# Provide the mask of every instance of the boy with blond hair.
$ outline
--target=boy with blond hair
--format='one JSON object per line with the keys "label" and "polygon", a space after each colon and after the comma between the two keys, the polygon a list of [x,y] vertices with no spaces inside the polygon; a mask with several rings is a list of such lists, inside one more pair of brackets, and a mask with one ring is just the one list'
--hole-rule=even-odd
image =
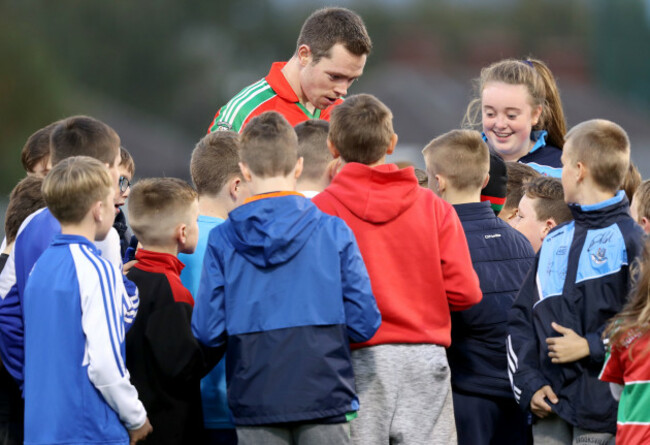
{"label": "boy with blond hair", "polygon": [[540,176],[522,185],[523,195],[519,202],[516,216],[510,225],[523,234],[530,242],[535,252],[538,252],[544,239],[555,226],[572,220],[573,216],[569,207],[565,201],[562,184],[559,179],[546,176]]}
{"label": "boy with blond hair", "polygon": [[406,443],[434,443],[447,444],[455,440],[455,432],[449,370],[445,350],[450,344],[450,310],[464,310],[479,302],[481,295],[477,276],[473,269],[463,229],[453,208],[430,190],[420,187],[412,166],[400,170],[395,164],[385,164],[386,155],[391,154],[397,142],[390,110],[374,96],[364,94],[351,97],[332,111],[328,145],[334,157],[342,159],[343,167],[324,191],[312,200],[324,212],[341,217],[354,232],[371,279],[373,291],[383,317],[382,326],[371,340],[354,347],[352,357],[361,403],[360,418],[351,426],[355,444],[386,444],[396,440]]}
{"label": "boy with blond hair", "polygon": [[23,308],[25,327],[25,443],[55,444],[62,443],[134,443],[146,436],[151,430],[147,415],[125,367],[123,305],[126,291],[122,283],[120,270],[99,255],[93,241],[103,239],[111,228],[114,217],[114,185],[106,167],[95,159],[81,156],[68,158],[55,166],[43,182],[43,194],[48,208],[61,225],[61,231],[36,262],[24,291]]}
{"label": "boy with blond hair", "polygon": [[[212,229],[225,221],[229,212],[243,203],[244,199],[248,197],[248,191],[239,167],[239,134],[235,132],[220,132],[212,132],[202,138],[196,146],[192,154],[190,166],[192,181],[198,193],[199,215],[198,219],[199,233],[197,246],[193,254],[179,254],[178,258],[185,266],[180,276],[184,286],[196,297],[198,291],[209,234]],[[229,444],[236,444],[237,439],[227,400],[225,369],[225,360],[221,360],[201,382],[201,398],[206,436],[206,443]]]}
{"label": "boy with blond hair", "polygon": [[322,213],[309,200],[295,191],[296,180],[302,170],[302,159],[297,156],[297,136],[287,120],[276,112],[267,112],[251,120],[242,132],[240,166],[252,196],[246,203],[230,212],[228,219],[210,233],[196,307],[192,323],[194,333],[201,342],[212,347],[227,347],[228,400],[234,416],[240,445],[267,443],[288,444],[349,444],[349,422],[359,409],[350,357],[349,341],[366,341],[372,337],[381,321],[371,289],[369,279],[352,232],[341,220]]}
{"label": "boy with blond hair", "polygon": [[180,275],[183,265],[176,256],[181,252],[190,253],[194,251],[198,238],[198,209],[197,194],[189,184],[177,178],[150,178],[139,181],[133,188],[128,203],[129,221],[142,247],[136,251],[136,262],[127,275],[139,288],[141,301],[138,315],[126,338],[127,365],[142,401],[149,414],[154,431],[150,440],[157,444],[201,443],[203,430],[200,396],[200,380],[209,370],[210,355],[198,343],[191,332],[190,323],[194,301],[192,295],[181,283]]}
{"label": "boy with blond hair", "polygon": [[450,369],[455,418],[459,445],[488,445],[492,443],[526,444],[529,429],[526,417],[519,409],[513,397],[506,371],[507,366],[505,344],[508,311],[534,260],[534,252],[526,238],[494,214],[489,202],[481,201],[481,191],[488,180],[490,164],[489,148],[478,132],[470,130],[454,130],[432,140],[423,150],[430,188],[454,207],[463,227],[472,259],[472,264],[478,276],[483,297],[480,303],[467,310],[452,313],[451,345],[447,350]]}
{"label": "boy with blond hair", "polygon": [[636,190],[633,196],[632,202],[630,206],[630,213],[632,217],[642,228],[646,234],[650,232],[650,180],[644,180]]}
{"label": "boy with blond hair", "polygon": [[526,279],[509,315],[508,368],[514,394],[522,409],[532,412],[537,419],[533,426],[535,444],[608,443],[615,433],[617,404],[610,392],[608,384],[597,380],[605,357],[605,346],[601,337],[606,323],[623,307],[630,287],[630,267],[641,251],[643,232],[630,216],[627,198],[620,188],[628,168],[630,156],[630,145],[626,132],[615,123],[604,120],[590,120],[577,125],[566,134],[562,158],[562,182],[565,200],[569,205],[575,220],[556,226],[544,239],[533,269]]}

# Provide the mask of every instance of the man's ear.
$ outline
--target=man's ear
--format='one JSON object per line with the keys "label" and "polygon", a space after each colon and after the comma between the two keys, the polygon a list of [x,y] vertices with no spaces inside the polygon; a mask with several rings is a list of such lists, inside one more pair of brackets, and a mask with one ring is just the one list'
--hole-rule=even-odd
{"label": "man's ear", "polygon": [[295,174],[295,179],[298,179],[302,173],[303,169],[304,161],[303,157],[299,157],[296,163],[294,174]]}
{"label": "man's ear", "polygon": [[252,175],[250,170],[246,163],[242,162],[239,162],[239,166],[243,177],[246,182],[250,182],[252,179]]}
{"label": "man's ear", "polygon": [[334,159],[336,159],[340,157],[340,153],[338,150],[334,145],[331,140],[331,139],[328,138],[327,140],[327,144],[328,148]]}
{"label": "man's ear", "polygon": [[398,141],[398,135],[395,133],[393,133],[392,137],[391,135],[391,140],[389,144],[389,146],[386,151],[386,154],[389,155],[393,153],[395,149],[396,145]]}
{"label": "man's ear", "polygon": [[306,44],[301,44],[298,48],[296,53],[300,64],[303,67],[308,65],[313,59],[312,53],[310,47]]}

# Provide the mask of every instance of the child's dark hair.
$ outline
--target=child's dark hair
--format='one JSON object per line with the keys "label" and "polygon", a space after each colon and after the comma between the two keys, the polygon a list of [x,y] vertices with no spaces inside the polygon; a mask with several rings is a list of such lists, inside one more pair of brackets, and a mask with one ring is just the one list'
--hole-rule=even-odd
{"label": "child's dark hair", "polygon": [[119,166],[124,168],[129,172],[132,180],[135,173],[135,164],[133,159],[130,153],[124,147],[120,146],[120,161]]}
{"label": "child's dark hair", "polygon": [[240,137],[238,133],[227,131],[218,131],[207,134],[197,144],[192,154],[190,165],[192,181],[199,195],[210,195],[214,196],[220,193],[225,184],[233,177],[241,174],[239,163]]}
{"label": "child's dark hair", "polygon": [[295,168],[298,158],[298,143],[296,134],[293,128],[282,115],[274,111],[267,111],[252,119],[241,133],[240,159],[248,166],[252,173],[260,177],[286,176]]}
{"label": "child's dark hair", "polygon": [[29,173],[33,172],[36,166],[42,161],[50,155],[50,141],[51,133],[58,123],[58,121],[50,124],[38,130],[29,137],[22,149],[21,154],[21,162],[25,171]]}
{"label": "child's dark hair", "polygon": [[86,116],[73,116],[58,122],[52,131],[50,140],[51,158],[53,167],[62,160],[74,156],[90,156],[112,167],[118,154],[120,143],[120,139],[116,132],[108,125],[94,118]]}
{"label": "child's dark hair", "polygon": [[506,200],[504,208],[512,209],[516,209],[524,194],[523,185],[531,180],[541,176],[541,174],[531,167],[526,164],[511,161],[506,162],[507,174],[507,185]]}
{"label": "child's dark hair", "polygon": [[27,176],[20,181],[11,192],[5,218],[5,233],[8,245],[15,240],[20,226],[25,219],[32,213],[37,210],[46,206],[41,189],[43,181],[43,178],[36,176]]}
{"label": "child's dark hair", "polygon": [[294,129],[298,138],[298,156],[303,158],[303,170],[301,178],[313,180],[317,180],[321,178],[326,170],[328,165],[332,160],[332,156],[327,147],[327,142],[329,127],[329,122],[322,120],[307,120],[295,126]]}

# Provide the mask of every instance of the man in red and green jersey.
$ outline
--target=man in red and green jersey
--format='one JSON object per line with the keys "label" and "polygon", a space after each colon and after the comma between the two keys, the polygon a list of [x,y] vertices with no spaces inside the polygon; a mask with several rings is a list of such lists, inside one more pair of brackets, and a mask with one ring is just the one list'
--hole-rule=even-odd
{"label": "man in red and green jersey", "polygon": [[341,102],[349,87],[363,72],[367,57],[373,47],[362,19],[355,13],[345,8],[324,8],[314,12],[304,23],[299,36],[295,53],[288,62],[277,62],[273,64],[269,73],[266,77],[242,90],[217,112],[208,131],[231,130],[239,132],[254,117],[266,111],[273,110],[283,115],[292,126],[309,119],[320,119],[329,120],[331,108]]}

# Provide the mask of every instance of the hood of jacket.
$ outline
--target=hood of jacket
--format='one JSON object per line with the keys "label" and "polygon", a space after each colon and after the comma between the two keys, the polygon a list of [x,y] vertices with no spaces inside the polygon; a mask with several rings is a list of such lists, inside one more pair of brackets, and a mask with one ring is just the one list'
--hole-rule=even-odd
{"label": "hood of jacket", "polygon": [[359,163],[347,163],[334,178],[325,191],[330,193],[358,218],[373,223],[383,223],[393,220],[412,206],[416,199],[419,186],[413,167],[400,169],[394,164],[385,164],[374,167],[370,167]]}
{"label": "hood of jacket", "polygon": [[266,197],[262,195],[230,212],[228,219],[224,225],[226,235],[232,243],[236,251],[252,263],[261,267],[275,266],[287,262],[297,254],[308,241],[323,215],[310,200],[298,194],[290,194],[280,193],[281,196]]}

